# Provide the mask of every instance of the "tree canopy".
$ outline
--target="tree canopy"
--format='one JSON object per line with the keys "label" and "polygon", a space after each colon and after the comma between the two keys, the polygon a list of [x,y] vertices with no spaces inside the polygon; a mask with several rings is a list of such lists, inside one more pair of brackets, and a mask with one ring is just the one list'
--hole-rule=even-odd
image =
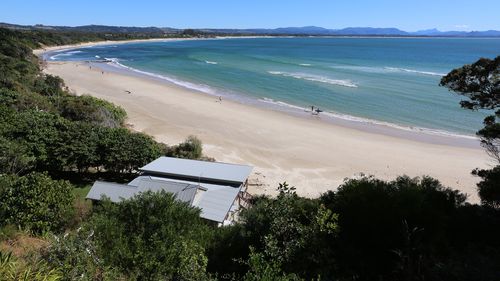
{"label": "tree canopy", "polygon": [[479,59],[477,62],[453,70],[441,80],[440,85],[446,87],[455,92],[468,98],[460,102],[461,106],[468,109],[483,109],[492,110],[493,114],[484,119],[484,127],[476,133],[481,138],[481,144],[486,150],[489,156],[496,160],[497,164],[495,168],[488,170],[483,170],[477,169],[472,173],[479,176],[483,179],[478,185],[479,190],[479,194],[483,203],[495,207],[500,207],[500,183],[498,180],[500,177],[500,124],[498,120],[500,119],[500,55],[493,60],[484,58]]}

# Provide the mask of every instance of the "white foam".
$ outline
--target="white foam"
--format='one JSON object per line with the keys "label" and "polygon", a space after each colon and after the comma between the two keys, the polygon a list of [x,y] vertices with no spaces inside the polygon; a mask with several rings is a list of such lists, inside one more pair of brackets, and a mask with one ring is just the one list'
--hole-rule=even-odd
{"label": "white foam", "polygon": [[316,82],[325,83],[333,85],[342,86],[346,87],[357,88],[358,86],[349,80],[342,80],[332,79],[327,77],[316,75],[309,74],[305,73],[294,73],[275,71],[268,71],[269,74],[275,75],[279,75],[285,77],[290,77],[294,78],[299,79]]}
{"label": "white foam", "polygon": [[[459,134],[441,130],[410,126],[406,126],[372,119],[354,116],[331,111],[324,111],[320,114],[323,116],[327,116],[332,118],[361,123],[387,127],[411,132],[422,133],[429,135],[443,136],[459,138],[468,139],[474,140],[477,139],[475,136]],[[259,101],[270,104],[291,109],[305,111],[309,111],[309,109],[284,102],[280,101],[276,101],[270,98],[263,97],[265,98],[259,99]]]}
{"label": "white foam", "polygon": [[390,71],[400,72],[404,72],[420,74],[434,76],[439,76],[441,77],[446,75],[447,74],[433,72],[427,71],[423,71],[410,69],[393,67],[386,67],[384,68]]}
{"label": "white foam", "polygon": [[352,70],[356,71],[372,73],[384,73],[388,72],[388,70],[384,68],[378,67],[362,66],[342,65],[333,65],[335,66],[330,66],[331,68],[338,69]]}
{"label": "white foam", "polygon": [[205,61],[205,63],[210,64],[216,65],[219,63],[212,61]]}
{"label": "white foam", "polygon": [[372,73],[388,73],[401,72],[418,74],[425,75],[435,76],[439,76],[441,77],[446,75],[446,74],[428,71],[424,71],[404,68],[392,67],[379,67],[363,66],[341,65],[333,65],[335,66],[330,66],[331,68],[338,69],[342,69],[358,71]]}
{"label": "white foam", "polygon": [[66,52],[69,50],[72,50],[70,49],[65,49],[63,50],[59,50],[54,53],[58,53],[57,54],[49,57],[50,60],[57,60],[58,57],[69,57],[73,55],[73,54],[82,53],[83,51],[78,50]]}
{"label": "white foam", "polygon": [[313,66],[310,64],[304,63],[302,63],[298,65],[302,66]]}
{"label": "white foam", "polygon": [[[430,135],[445,136],[459,138],[469,139],[473,140],[477,139],[475,136],[465,135],[450,132],[442,130],[400,125],[392,123],[354,116],[331,111],[323,111],[321,115],[348,121],[388,127],[411,132],[423,133]],[[206,85],[198,84],[180,80],[170,77],[153,73],[140,70],[121,64],[117,58],[104,58],[110,61],[107,63],[116,67],[123,68],[134,72],[153,77],[167,81],[177,85],[183,87],[216,96],[220,96],[220,92]],[[258,100],[261,102],[295,110],[298,111],[308,111],[306,108],[280,101],[273,100],[273,99],[264,97],[264,98]],[[275,71],[270,74],[281,74],[282,72]]]}
{"label": "white foam", "polygon": [[145,71],[140,70],[121,64],[117,58],[104,58],[109,61],[108,64],[118,67],[126,69],[140,74],[145,75],[164,80],[182,87],[194,90],[208,94],[216,96],[220,96],[220,93],[214,89],[206,85],[198,84],[193,83],[176,79],[171,77],[166,76]]}

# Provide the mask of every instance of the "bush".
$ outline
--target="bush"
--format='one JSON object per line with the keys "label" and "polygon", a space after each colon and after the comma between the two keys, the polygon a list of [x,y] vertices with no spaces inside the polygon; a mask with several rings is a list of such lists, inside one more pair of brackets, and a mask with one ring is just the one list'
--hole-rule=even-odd
{"label": "bush", "polygon": [[60,269],[62,280],[116,280],[127,280],[118,271],[106,266],[96,252],[96,248],[93,233],[85,225],[76,231],[54,237],[49,247],[42,251],[41,257],[52,267]]}
{"label": "bush", "polygon": [[0,250],[0,280],[5,281],[16,281],[20,280],[41,281],[55,281],[61,279],[61,272],[57,269],[50,268],[47,264],[42,261],[29,265],[24,264],[18,261],[9,253],[2,253]]}
{"label": "bush", "polygon": [[478,176],[482,178],[482,181],[478,183],[478,192],[481,199],[482,204],[492,207],[500,209],[500,165],[498,165],[493,168],[489,170],[483,170],[477,169],[473,171],[473,174]]}
{"label": "bush", "polygon": [[35,233],[40,233],[48,231],[56,231],[60,230],[65,226],[73,211],[73,202],[72,185],[65,181],[52,180],[47,174],[41,173],[32,173],[21,177],[4,175],[0,177],[0,210],[0,225],[14,224],[21,228],[26,229]]}
{"label": "bush", "polygon": [[166,156],[174,157],[178,158],[195,159],[199,159],[203,156],[202,153],[202,143],[199,139],[194,136],[189,136],[184,142],[172,147],[168,148],[165,153]]}
{"label": "bush", "polygon": [[408,177],[402,177],[390,182],[375,179],[371,177],[348,180],[340,186],[337,192],[331,192],[324,194],[320,200],[331,210],[339,215],[339,236],[336,243],[336,254],[341,273],[347,276],[359,275],[361,279],[372,280],[378,279],[397,280],[405,280],[408,275],[425,279],[431,275],[437,260],[441,260],[441,256],[449,250],[448,245],[449,237],[454,234],[448,231],[459,208],[464,206],[465,195],[442,186],[438,181],[428,177],[412,179]]}
{"label": "bush", "polygon": [[134,279],[151,280],[203,280],[206,276],[205,269],[207,261],[204,250],[210,236],[210,232],[204,221],[199,217],[200,211],[191,207],[185,203],[176,200],[173,195],[162,191],[157,193],[148,192],[137,195],[133,198],[117,204],[106,201],[102,203],[101,209],[97,210],[90,222],[90,228],[93,232],[98,256],[102,258],[105,264],[119,270]]}
{"label": "bush", "polygon": [[82,121],[100,125],[106,127],[113,128],[120,127],[123,123],[126,117],[126,113],[122,108],[111,103],[94,97],[85,95],[83,96],[74,96],[66,95],[61,99],[59,107],[60,112],[63,117],[73,121]]}

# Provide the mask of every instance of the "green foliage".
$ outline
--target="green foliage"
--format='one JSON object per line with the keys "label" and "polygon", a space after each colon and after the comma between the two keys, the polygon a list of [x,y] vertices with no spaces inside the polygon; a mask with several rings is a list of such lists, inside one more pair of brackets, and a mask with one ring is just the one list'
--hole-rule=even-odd
{"label": "green foliage", "polygon": [[480,108],[495,109],[500,105],[500,55],[493,60],[482,58],[473,64],[464,66],[453,70],[441,79],[440,85],[446,87],[455,92],[468,98],[470,100],[461,102],[462,107],[470,109],[476,109]]}
{"label": "green foliage", "polygon": [[103,100],[89,96],[70,96],[63,99],[59,108],[60,112],[63,117],[73,121],[80,121],[97,124],[107,127],[113,128],[120,127],[123,123],[126,117],[126,113],[122,108]]}
{"label": "green foliage", "polygon": [[202,153],[202,143],[199,139],[194,136],[189,136],[184,142],[172,147],[168,148],[165,153],[167,156],[179,158],[195,159],[199,159],[203,156]]}
{"label": "green foliage", "polygon": [[85,225],[74,232],[54,237],[50,246],[42,252],[42,259],[47,261],[48,265],[54,268],[58,268],[62,276],[62,280],[110,280],[125,280],[124,276],[116,270],[106,266],[96,252],[96,248],[93,234]]}
{"label": "green foliage", "polygon": [[216,234],[216,242],[209,252],[209,267],[211,271],[215,271],[224,275],[231,275],[224,270],[231,269],[240,275],[244,275],[248,268],[236,265],[238,259],[246,260],[249,254],[248,250],[251,246],[268,261],[273,261],[260,269],[269,271],[274,274],[277,266],[281,272],[293,273],[303,278],[310,279],[320,276],[332,276],[335,265],[335,260],[333,255],[330,241],[335,239],[337,231],[337,216],[320,205],[317,199],[308,199],[297,196],[295,189],[284,183],[279,186],[279,195],[274,199],[263,197],[256,198],[253,206],[241,213],[240,223]]}
{"label": "green foliage", "polygon": [[0,250],[0,281],[54,281],[61,280],[61,275],[59,270],[50,268],[43,262],[39,262],[35,264],[31,265],[25,265],[19,262],[9,253],[2,253]]}
{"label": "green foliage", "polygon": [[281,270],[278,262],[274,261],[267,261],[263,254],[254,252],[252,249],[247,262],[249,269],[245,275],[242,280],[247,281],[290,281],[297,280],[295,281],[304,280],[293,274],[286,274]]}
{"label": "green foliage", "polygon": [[0,136],[0,174],[18,174],[26,170],[30,169],[35,161],[35,157],[30,157],[25,146],[19,143],[10,141]]}
{"label": "green foliage", "polygon": [[156,280],[160,279],[173,280],[201,280],[205,278],[205,269],[207,261],[204,252],[204,248],[209,238],[208,228],[199,216],[199,210],[191,208],[185,203],[177,201],[171,194],[163,192],[154,193],[148,192],[117,204],[109,202],[104,202],[101,209],[95,214],[90,223],[94,235],[97,251],[106,264],[123,272],[132,278],[144,280]]}
{"label": "green foliage", "polygon": [[60,230],[64,227],[72,212],[73,202],[72,185],[65,181],[56,181],[51,179],[47,174],[33,173],[21,177],[11,176],[4,175],[0,177],[0,210],[0,225],[13,224],[36,233],[41,233],[47,231],[56,231]]}
{"label": "green foliage", "polygon": [[[479,60],[471,65],[467,65],[453,70],[441,80],[440,85],[446,87],[455,92],[468,98],[460,103],[463,108],[472,109],[483,109],[496,110],[495,114],[484,118],[484,128],[476,133],[481,139],[481,144],[486,150],[488,154],[500,164],[500,124],[498,120],[500,116],[500,55],[493,60],[483,58]],[[497,175],[500,165],[490,170],[476,170],[472,173],[479,176],[483,179],[478,185],[481,201],[485,204],[498,207],[500,200],[500,182]]]}
{"label": "green foliage", "polygon": [[150,137],[142,133],[131,133],[128,129],[122,128],[103,130],[100,140],[98,149],[101,156],[101,162],[106,170],[120,172],[132,172],[157,158],[161,155],[161,147]]}
{"label": "green foliage", "polygon": [[342,275],[358,276],[365,280],[381,279],[386,280],[413,280],[407,276],[411,276],[416,280],[424,280],[432,276],[436,265],[447,260],[442,256],[452,248],[449,244],[449,237],[455,235],[449,228],[454,222],[458,209],[464,206],[465,196],[453,190],[443,187],[438,181],[428,177],[412,179],[408,177],[401,177],[392,182],[387,182],[368,177],[348,180],[336,191],[324,194],[320,199],[327,208],[338,214],[338,223],[339,233],[336,250],[339,264],[339,270]]}
{"label": "green foliage", "polygon": [[500,165],[498,165],[492,169],[486,170],[481,170],[477,169],[473,171],[473,174],[477,175],[482,178],[482,181],[478,183],[479,195],[483,204],[495,208],[500,208],[500,189],[499,185],[500,181]]}
{"label": "green foliage", "polygon": [[52,97],[56,96],[60,96],[64,95],[62,88],[64,85],[64,81],[59,77],[47,74],[45,74],[38,77],[37,78],[34,83],[33,90],[38,93],[44,96]]}

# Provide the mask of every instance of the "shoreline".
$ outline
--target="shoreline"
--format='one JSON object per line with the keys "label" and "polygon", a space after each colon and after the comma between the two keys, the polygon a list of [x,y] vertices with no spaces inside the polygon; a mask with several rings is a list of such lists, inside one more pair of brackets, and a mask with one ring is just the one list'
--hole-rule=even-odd
{"label": "shoreline", "polygon": [[[481,148],[479,139],[474,135],[470,135],[462,133],[452,132],[444,130],[405,125],[361,117],[335,112],[330,112],[326,111],[321,114],[321,121],[331,123],[345,127],[358,130],[395,137],[403,138],[416,141],[442,145],[450,145],[471,148]],[[297,106],[269,99],[255,99],[248,97],[236,97],[233,95],[224,95],[228,93],[212,93],[186,84],[192,84],[177,79],[132,68],[124,65],[116,61],[97,61],[85,61],[95,67],[105,68],[105,70],[115,72],[119,74],[125,74],[176,85],[204,95],[217,96],[221,96],[243,104],[271,109],[305,118],[310,118],[309,114],[305,114],[304,109]],[[170,38],[148,39],[116,41],[102,41],[92,42],[70,45],[59,46],[43,49],[33,50],[36,55],[45,59],[49,56],[62,51],[67,51],[83,47],[109,45],[132,43],[149,42],[162,42],[192,40],[221,40],[235,38],[267,38],[286,37],[284,36],[249,36],[245,37],[226,37],[204,38]],[[62,62],[60,61],[46,60],[46,62]],[[348,36],[344,36],[344,38],[353,38]]]}
{"label": "shoreline", "polygon": [[153,81],[159,81],[163,83],[175,85],[200,94],[216,97],[220,96],[242,104],[257,107],[273,110],[303,118],[313,118],[322,122],[326,122],[352,129],[389,136],[408,139],[409,140],[428,143],[471,148],[480,148],[480,140],[474,135],[469,135],[441,130],[412,126],[403,125],[345,114],[334,112],[325,111],[319,115],[311,115],[311,112],[302,107],[266,98],[260,99],[238,95],[225,95],[219,92],[215,93],[210,93],[194,87],[187,86],[186,82],[165,76],[144,71],[132,68],[115,61],[97,62],[84,62],[104,70],[126,75],[147,79]]}
{"label": "shoreline", "polygon": [[299,195],[314,197],[328,190],[336,189],[346,177],[352,177],[362,173],[388,180],[404,174],[415,176],[429,175],[438,179],[445,185],[469,194],[469,201],[478,202],[476,187],[477,178],[469,174],[475,167],[486,167],[490,161],[482,149],[428,143],[364,131],[272,110],[239,103],[229,100],[218,102],[215,97],[153,79],[113,72],[104,68],[104,75],[97,65],[90,70],[84,63],[72,62],[48,62],[44,72],[60,76],[71,90],[78,94],[87,94],[108,100],[123,107],[128,113],[127,122],[131,124],[134,130],[147,133],[159,141],[171,144],[179,143],[189,135],[196,135],[203,141],[205,154],[215,158],[219,161],[250,164],[255,167],[252,177],[250,191],[254,194],[275,194],[278,183],[285,181],[296,188]]}

